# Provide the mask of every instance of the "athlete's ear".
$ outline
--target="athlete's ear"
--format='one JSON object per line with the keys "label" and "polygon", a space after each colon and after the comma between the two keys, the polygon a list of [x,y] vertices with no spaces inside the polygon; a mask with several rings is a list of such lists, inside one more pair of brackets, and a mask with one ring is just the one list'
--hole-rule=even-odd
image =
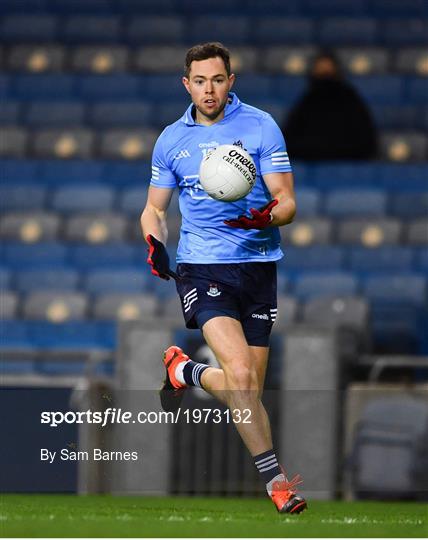
{"label": "athlete's ear", "polygon": [[229,77],[229,90],[231,89],[236,79],[235,74],[233,73],[231,73]]}
{"label": "athlete's ear", "polygon": [[191,94],[189,80],[188,78],[183,76],[182,78],[182,82],[185,87],[187,92],[190,94]]}

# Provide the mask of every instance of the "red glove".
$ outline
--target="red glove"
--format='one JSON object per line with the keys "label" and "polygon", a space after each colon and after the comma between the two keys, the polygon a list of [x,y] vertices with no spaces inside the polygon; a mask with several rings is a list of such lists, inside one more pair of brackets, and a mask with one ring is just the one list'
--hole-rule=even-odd
{"label": "red glove", "polygon": [[272,221],[273,217],[271,213],[272,209],[278,204],[278,199],[273,199],[262,207],[258,209],[253,208],[249,209],[252,216],[251,218],[241,214],[237,219],[225,220],[224,223],[230,227],[243,229],[247,230],[252,229],[264,229],[269,226]]}
{"label": "red glove", "polygon": [[149,245],[147,262],[152,266],[151,273],[163,279],[168,280],[172,277],[175,279],[179,277],[169,268],[169,257],[166,249],[163,243],[156,239],[153,235],[149,234],[146,238]]}

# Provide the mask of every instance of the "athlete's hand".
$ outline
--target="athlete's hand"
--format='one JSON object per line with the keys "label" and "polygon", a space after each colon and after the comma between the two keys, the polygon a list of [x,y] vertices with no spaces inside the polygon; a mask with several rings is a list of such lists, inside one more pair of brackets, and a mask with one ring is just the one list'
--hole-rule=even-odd
{"label": "athlete's hand", "polygon": [[224,223],[230,227],[243,229],[247,230],[252,229],[264,229],[269,226],[273,218],[271,211],[278,203],[278,199],[273,199],[262,207],[258,209],[250,208],[251,218],[241,214],[237,219],[225,220]]}
{"label": "athlete's hand", "polygon": [[146,238],[149,245],[147,263],[152,266],[151,273],[163,279],[169,280],[172,276],[175,280],[178,276],[169,268],[169,257],[166,249],[163,243],[156,239],[153,235],[149,234]]}

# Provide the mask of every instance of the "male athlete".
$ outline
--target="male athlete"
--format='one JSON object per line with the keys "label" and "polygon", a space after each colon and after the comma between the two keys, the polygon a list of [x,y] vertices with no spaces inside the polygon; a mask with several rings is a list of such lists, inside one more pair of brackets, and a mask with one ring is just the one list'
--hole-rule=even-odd
{"label": "male athlete", "polygon": [[[141,217],[142,231],[149,245],[148,261],[155,275],[164,279],[175,278],[187,328],[199,328],[220,364],[221,369],[194,362],[178,347],[172,345],[165,352],[166,377],[161,395],[163,407],[171,411],[177,408],[187,386],[199,386],[227,405],[231,411],[250,409],[250,423],[235,422],[240,435],[254,459],[255,464],[278,511],[284,513],[298,513],[306,508],[306,500],[294,491],[299,479],[287,480],[273,449],[269,420],[261,400],[268,357],[270,332],[277,313],[276,290],[276,261],[282,257],[278,227],[290,223],[296,212],[291,168],[284,140],[280,130],[269,114],[241,102],[230,90],[236,77],[231,73],[229,51],[220,42],[193,46],[186,55],[185,74],[182,81],[193,102],[180,119],[165,128],[155,144],[152,162],[152,174],[147,203]],[[251,193],[237,202],[227,203],[214,200],[203,191],[198,178],[199,165],[205,153],[222,144],[235,144],[244,148],[251,154],[257,169],[257,181]],[[167,236],[166,213],[173,191],[178,186],[182,222],[177,257],[177,274],[170,269],[166,248]]]}

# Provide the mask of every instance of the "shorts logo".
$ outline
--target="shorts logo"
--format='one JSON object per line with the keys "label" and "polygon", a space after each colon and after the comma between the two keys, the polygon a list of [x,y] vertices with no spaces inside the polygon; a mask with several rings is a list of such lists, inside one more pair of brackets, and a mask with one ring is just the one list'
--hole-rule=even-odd
{"label": "shorts logo", "polygon": [[252,316],[252,318],[264,320],[269,320],[269,316],[266,313],[262,314],[253,313]]}
{"label": "shorts logo", "polygon": [[198,299],[197,290],[198,289],[194,288],[185,295],[184,294],[183,300],[184,312],[186,312],[190,310],[192,304]]}
{"label": "shorts logo", "polygon": [[216,297],[220,295],[221,295],[221,291],[219,291],[217,285],[215,284],[210,284],[210,287],[208,291],[207,290],[207,295],[211,296],[212,297]]}

